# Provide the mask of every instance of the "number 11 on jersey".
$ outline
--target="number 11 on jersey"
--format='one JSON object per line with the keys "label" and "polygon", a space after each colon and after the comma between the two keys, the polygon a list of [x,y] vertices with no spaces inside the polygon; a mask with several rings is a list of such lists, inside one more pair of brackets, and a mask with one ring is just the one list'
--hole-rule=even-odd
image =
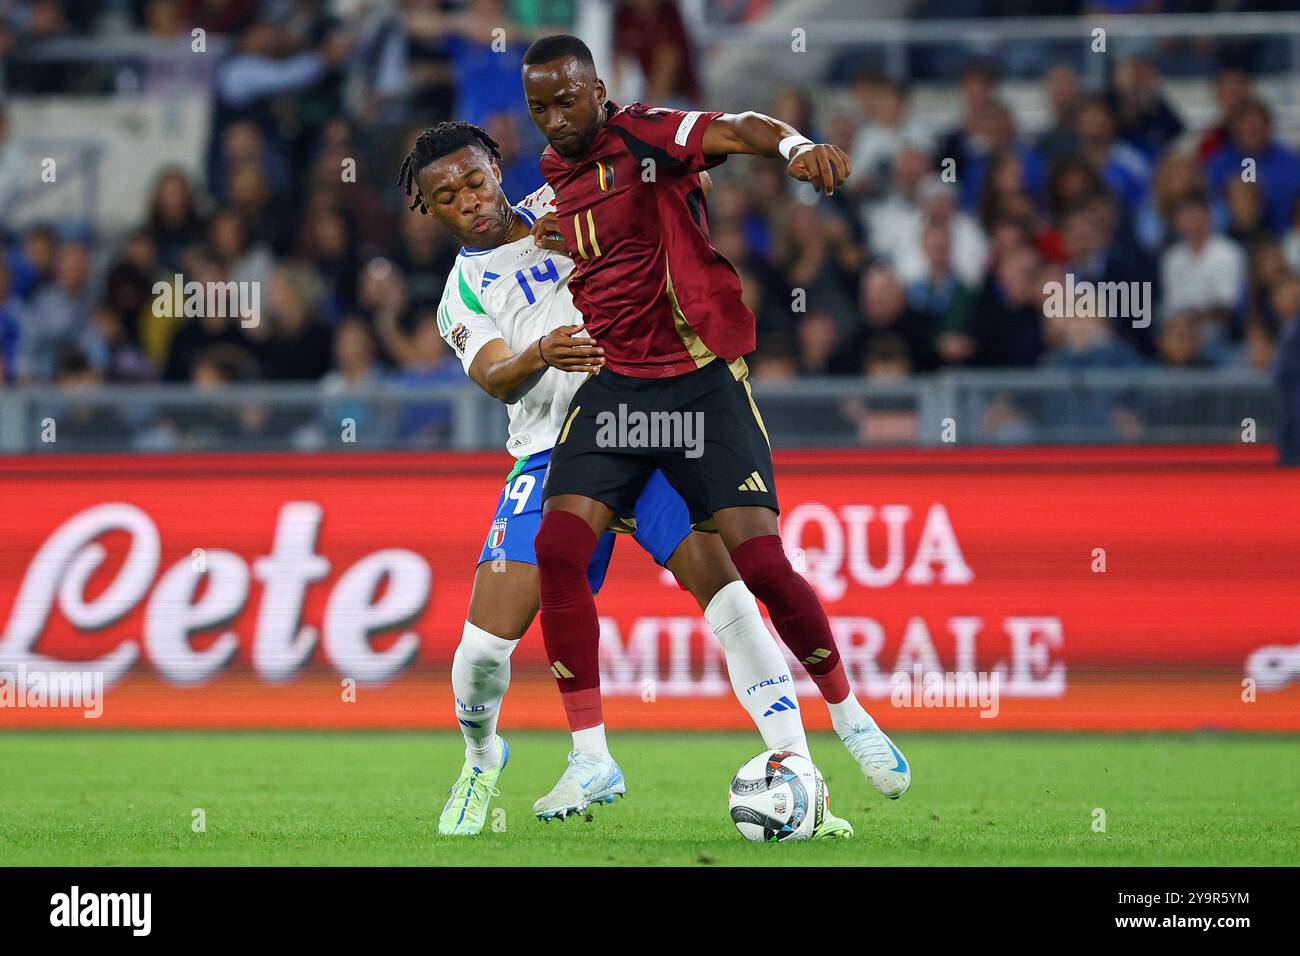
{"label": "number 11 on jersey", "polygon": [[591,254],[589,255],[583,241],[583,235],[579,214],[575,214],[573,218],[574,232],[579,254],[582,259],[587,259],[600,257],[602,253],[598,244],[592,211],[589,208],[586,212],[586,221],[591,249]]}

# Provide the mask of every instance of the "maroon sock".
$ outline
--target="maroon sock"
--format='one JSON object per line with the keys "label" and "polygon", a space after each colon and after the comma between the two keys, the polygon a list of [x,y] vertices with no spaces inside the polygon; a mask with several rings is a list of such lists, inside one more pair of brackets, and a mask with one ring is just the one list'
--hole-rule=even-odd
{"label": "maroon sock", "polygon": [[730,552],[732,560],[747,587],[766,607],[778,634],[806,669],[829,704],[842,702],[850,693],[849,683],[825,613],[814,591],[805,579],[794,570],[786,556],[779,535],[768,535],[748,539]]}
{"label": "maroon sock", "polygon": [[558,685],[571,730],[576,731],[603,723],[600,693],[598,648],[599,626],[596,608],[586,572],[596,545],[596,537],[586,522],[572,513],[557,510],[545,513],[534,542],[540,581],[541,624],[547,656]]}

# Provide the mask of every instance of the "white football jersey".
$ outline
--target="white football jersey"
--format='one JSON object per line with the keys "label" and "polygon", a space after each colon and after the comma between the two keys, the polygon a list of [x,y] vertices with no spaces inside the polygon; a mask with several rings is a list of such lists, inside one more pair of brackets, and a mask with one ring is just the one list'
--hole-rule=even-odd
{"label": "white football jersey", "polygon": [[[460,359],[467,374],[479,350],[492,339],[503,339],[513,354],[536,346],[541,337],[558,326],[583,323],[567,285],[574,265],[566,256],[537,247],[530,235],[519,240],[488,250],[462,248],[450,273],[438,309],[439,331]],[[551,369],[518,401],[507,406],[509,419],[508,452],[519,458],[553,448],[572,397],[587,375]],[[554,194],[547,184],[513,207],[529,224],[554,209]]]}

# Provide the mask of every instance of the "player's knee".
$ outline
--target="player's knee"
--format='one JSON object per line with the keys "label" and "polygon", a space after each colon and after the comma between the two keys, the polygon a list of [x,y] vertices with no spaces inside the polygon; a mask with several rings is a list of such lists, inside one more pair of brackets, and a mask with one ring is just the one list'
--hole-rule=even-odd
{"label": "player's knee", "polygon": [[596,542],[595,536],[585,521],[573,514],[562,511],[551,511],[544,515],[534,543],[534,547],[540,574],[547,576],[553,574],[585,576]]}
{"label": "player's knee", "polygon": [[791,579],[796,573],[791,565],[777,536],[750,539],[737,546],[731,553],[732,560],[746,586],[759,600],[770,603],[771,598],[783,592],[791,583]]}

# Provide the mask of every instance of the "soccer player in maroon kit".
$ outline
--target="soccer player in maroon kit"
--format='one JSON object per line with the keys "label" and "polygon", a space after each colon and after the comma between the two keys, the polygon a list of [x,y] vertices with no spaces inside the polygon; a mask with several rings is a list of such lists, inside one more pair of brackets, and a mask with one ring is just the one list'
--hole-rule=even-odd
{"label": "soccer player in maroon kit", "polygon": [[[539,38],[524,56],[523,84],[531,117],[548,142],[540,170],[556,194],[557,212],[533,227],[540,241],[560,242],[576,264],[569,286],[589,334],[604,349],[605,367],[577,389],[544,479],[544,515],[536,540],[544,642],[575,739],[567,771],[534,808],[539,817],[580,810],[601,799],[607,784],[623,777],[605,742],[599,683],[597,611],[585,572],[599,536],[613,520],[628,515],[649,476],[658,468],[686,501],[695,528],[719,533],[748,589],[765,605],[780,637],[805,667],[827,701],[834,727],[871,783],[887,797],[899,797],[910,785],[910,770],[903,756],[854,697],[824,611],[811,587],[790,565],[779,536],[771,448],[750,388],[743,356],[755,349],[755,317],[743,303],[738,274],[710,242],[700,172],[738,153],[786,159],[789,175],[829,194],[848,177],[849,158],[836,146],[814,144],[780,121],[757,113],[690,112],[609,102],[587,46],[575,36]],[[703,441],[666,447],[650,433],[625,426],[639,422],[669,423],[683,437],[699,422]]]}

